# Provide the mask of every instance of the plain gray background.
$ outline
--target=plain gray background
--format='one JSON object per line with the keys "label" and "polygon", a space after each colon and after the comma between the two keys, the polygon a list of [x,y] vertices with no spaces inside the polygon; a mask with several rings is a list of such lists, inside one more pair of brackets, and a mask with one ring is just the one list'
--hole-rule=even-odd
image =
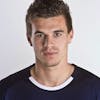
{"label": "plain gray background", "polygon": [[[34,63],[35,61],[33,49],[30,46],[27,41],[26,35],[26,31],[25,20],[26,11],[28,7],[33,0],[0,0],[0,79],[1,79],[9,75],[26,67]],[[100,0],[66,0],[70,6],[72,18],[73,20],[74,34],[74,38],[72,42],[69,46],[69,62],[74,63],[85,69],[86,69],[99,76],[100,76],[100,10]]]}

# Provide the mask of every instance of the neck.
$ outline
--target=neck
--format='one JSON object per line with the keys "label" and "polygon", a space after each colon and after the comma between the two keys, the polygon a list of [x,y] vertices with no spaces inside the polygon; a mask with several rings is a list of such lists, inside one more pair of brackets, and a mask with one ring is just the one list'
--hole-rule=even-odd
{"label": "neck", "polygon": [[72,65],[68,64],[66,64],[60,67],[59,66],[53,67],[42,67],[36,64],[35,67],[32,68],[31,73],[32,77],[41,84],[45,85],[46,86],[52,86],[50,87],[56,86],[61,84],[70,77],[74,70],[74,67]]}

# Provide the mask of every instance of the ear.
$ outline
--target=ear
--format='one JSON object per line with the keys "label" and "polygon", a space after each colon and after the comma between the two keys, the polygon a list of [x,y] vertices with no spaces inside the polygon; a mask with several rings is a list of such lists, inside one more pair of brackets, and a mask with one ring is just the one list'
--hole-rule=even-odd
{"label": "ear", "polygon": [[73,28],[68,34],[68,43],[71,43],[74,35]]}
{"label": "ear", "polygon": [[32,46],[31,37],[31,35],[29,34],[27,34],[27,39],[30,45],[31,46]]}

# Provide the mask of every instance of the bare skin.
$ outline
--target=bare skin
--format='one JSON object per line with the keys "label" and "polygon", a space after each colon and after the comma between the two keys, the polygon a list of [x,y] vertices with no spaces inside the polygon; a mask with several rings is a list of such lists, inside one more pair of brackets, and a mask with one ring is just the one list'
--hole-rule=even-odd
{"label": "bare skin", "polygon": [[70,77],[74,70],[74,67],[68,63],[68,46],[71,41],[72,41],[73,35],[73,30],[71,30],[68,34],[68,31],[64,17],[61,15],[59,16],[47,18],[37,18],[32,20],[32,35],[27,35],[29,43],[31,44],[34,49],[36,58],[36,62],[35,67],[34,66],[31,70],[31,75],[40,83],[46,86],[52,86],[50,87],[56,86],[61,84]]}

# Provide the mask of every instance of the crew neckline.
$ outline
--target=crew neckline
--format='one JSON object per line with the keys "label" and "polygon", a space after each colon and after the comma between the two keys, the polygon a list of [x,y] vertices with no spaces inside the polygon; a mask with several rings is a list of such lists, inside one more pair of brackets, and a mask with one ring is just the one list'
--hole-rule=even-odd
{"label": "crew neckline", "polygon": [[42,84],[41,84],[35,80],[31,75],[29,78],[29,79],[34,85],[43,90],[52,91],[56,91],[62,89],[71,83],[74,78],[75,77],[70,76],[66,81],[61,84],[57,86],[52,87],[46,86]]}

